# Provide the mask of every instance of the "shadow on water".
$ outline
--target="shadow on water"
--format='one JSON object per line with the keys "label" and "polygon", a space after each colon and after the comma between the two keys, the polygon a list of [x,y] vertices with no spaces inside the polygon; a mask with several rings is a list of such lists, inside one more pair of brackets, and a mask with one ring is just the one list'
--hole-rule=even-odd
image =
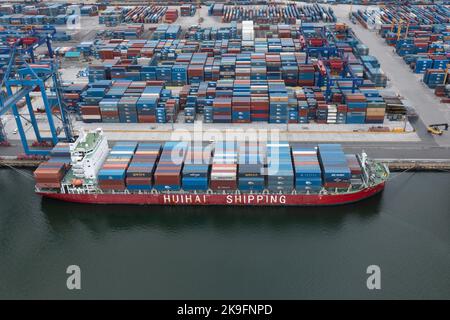
{"label": "shadow on water", "polygon": [[379,213],[382,202],[382,193],[360,202],[341,206],[321,207],[246,207],[224,206],[141,206],[119,205],[99,205],[67,203],[56,200],[44,198],[41,202],[41,210],[45,215],[50,226],[56,231],[71,228],[75,224],[81,223],[93,232],[100,234],[107,231],[140,228],[148,229],[155,228],[170,232],[179,231],[186,229],[212,227],[222,230],[231,230],[239,228],[264,228],[285,229],[298,225],[309,228],[333,227],[338,229],[347,217],[357,217],[363,220],[371,219]]}

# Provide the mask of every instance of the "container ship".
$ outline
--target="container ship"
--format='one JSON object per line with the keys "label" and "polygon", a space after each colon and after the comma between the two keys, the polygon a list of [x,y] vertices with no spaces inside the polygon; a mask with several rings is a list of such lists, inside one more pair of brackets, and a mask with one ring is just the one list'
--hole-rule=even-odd
{"label": "container ship", "polygon": [[101,129],[86,132],[82,131],[74,143],[58,143],[52,150],[50,159],[39,166],[34,172],[36,192],[41,196],[71,202],[98,204],[180,205],[288,206],[313,206],[346,204],[362,200],[381,192],[389,176],[389,170],[384,164],[367,158],[364,152],[359,155],[345,154],[340,144],[323,144],[313,145],[301,143],[275,142],[271,141],[264,144],[253,142],[239,143],[233,142],[190,143],[177,141],[157,142],[115,142],[111,148]]}

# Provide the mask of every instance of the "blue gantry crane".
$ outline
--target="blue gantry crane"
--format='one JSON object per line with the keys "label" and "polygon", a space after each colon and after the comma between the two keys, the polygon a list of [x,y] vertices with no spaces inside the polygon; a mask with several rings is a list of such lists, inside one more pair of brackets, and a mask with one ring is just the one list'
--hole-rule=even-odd
{"label": "blue gantry crane", "polygon": [[[58,65],[53,56],[50,37],[47,36],[43,37],[25,37],[11,41],[11,57],[3,77],[0,88],[5,88],[6,92],[2,92],[0,99],[0,116],[11,109],[17,124],[17,129],[21,140],[25,154],[47,155],[51,150],[43,149],[30,148],[22,122],[22,120],[28,121],[32,126],[36,139],[38,143],[48,142],[53,146],[61,140],[68,141],[74,140],[73,131],[70,119],[62,100],[62,94],[60,90],[61,82],[58,70]],[[32,105],[31,92],[39,92],[42,99],[51,136],[46,138],[42,136],[37,122],[35,112]],[[34,50],[43,44],[47,45],[49,55],[50,59],[36,62]],[[58,111],[59,115],[53,115],[52,108],[46,90],[46,86],[49,86],[56,96]],[[27,119],[19,111],[16,104],[24,97],[28,109],[29,119]],[[57,127],[54,120],[54,116],[59,119],[63,127]]]}

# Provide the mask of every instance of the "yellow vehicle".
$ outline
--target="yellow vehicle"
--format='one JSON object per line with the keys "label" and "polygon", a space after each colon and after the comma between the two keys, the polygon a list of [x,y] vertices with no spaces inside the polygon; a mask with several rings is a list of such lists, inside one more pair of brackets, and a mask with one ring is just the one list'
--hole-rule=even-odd
{"label": "yellow vehicle", "polygon": [[[444,130],[448,132],[449,124],[445,123],[447,124],[433,124],[428,126],[427,131],[432,134],[435,135],[442,135]],[[443,127],[443,129],[440,128]]]}

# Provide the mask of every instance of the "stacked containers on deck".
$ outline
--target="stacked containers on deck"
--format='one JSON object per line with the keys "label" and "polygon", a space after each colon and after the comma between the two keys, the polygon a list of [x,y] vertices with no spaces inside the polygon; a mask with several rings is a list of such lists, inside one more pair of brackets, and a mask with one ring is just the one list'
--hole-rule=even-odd
{"label": "stacked containers on deck", "polygon": [[66,171],[66,167],[65,163],[61,162],[55,162],[47,161],[40,164],[38,168],[34,172],[34,176],[37,188],[61,188],[61,181],[64,176]]}
{"label": "stacked containers on deck", "polygon": [[131,162],[127,169],[126,176],[126,185],[129,190],[151,190],[153,183],[153,176],[156,166],[157,161],[159,157],[161,150],[161,143],[139,143],[138,147],[134,154]]}
{"label": "stacked containers on deck", "polygon": [[294,173],[293,169],[290,145],[286,142],[282,142],[274,143],[272,142],[267,144],[267,187],[269,191],[276,193],[290,193],[294,188]]}
{"label": "stacked containers on deck", "polygon": [[137,142],[117,142],[113,147],[110,152],[98,173],[98,183],[100,188],[104,190],[117,190],[121,191],[125,190],[126,186],[125,181],[126,173],[128,166],[135,151],[137,146]]}
{"label": "stacked containers on deck", "polygon": [[322,188],[322,184],[321,169],[317,154],[317,146],[299,145],[292,145],[292,151],[293,159],[295,170],[295,184],[297,192],[318,192]]}
{"label": "stacked containers on deck", "polygon": [[319,144],[318,146],[324,184],[325,188],[330,188],[332,189],[337,188],[344,189],[348,188],[350,184],[351,174],[347,161],[346,157],[340,144]]}
{"label": "stacked containers on deck", "polygon": [[264,150],[261,150],[262,144],[249,142],[247,143],[243,143],[239,145],[239,151],[238,182],[239,190],[243,192],[262,192],[265,188],[265,175],[264,162],[265,164]]}
{"label": "stacked containers on deck", "polygon": [[210,186],[212,190],[217,191],[222,191],[237,190],[237,157],[236,146],[234,142],[218,142],[215,144],[215,148],[211,173],[211,179]]}
{"label": "stacked containers on deck", "polygon": [[362,175],[362,168],[360,162],[358,158],[355,154],[347,154],[345,155],[346,157],[347,163],[351,173],[351,185],[355,187],[359,187],[363,184]]}
{"label": "stacked containers on deck", "polygon": [[194,144],[189,147],[187,152],[183,169],[182,174],[182,186],[184,190],[189,191],[206,191],[209,187],[209,180],[208,178],[210,169],[211,161],[211,146],[207,146],[199,145]]}
{"label": "stacked containers on deck", "polygon": [[70,149],[69,143],[59,142],[53,147],[50,153],[50,159],[47,161],[40,164],[38,168],[34,171],[34,175],[37,187],[42,188],[61,188],[61,182],[71,162],[71,158]]}
{"label": "stacked containers on deck", "polygon": [[156,170],[154,174],[154,188],[161,191],[177,191],[181,189],[181,173],[186,152],[187,148],[187,144],[183,142],[172,141],[174,142],[166,142],[164,145]]}

